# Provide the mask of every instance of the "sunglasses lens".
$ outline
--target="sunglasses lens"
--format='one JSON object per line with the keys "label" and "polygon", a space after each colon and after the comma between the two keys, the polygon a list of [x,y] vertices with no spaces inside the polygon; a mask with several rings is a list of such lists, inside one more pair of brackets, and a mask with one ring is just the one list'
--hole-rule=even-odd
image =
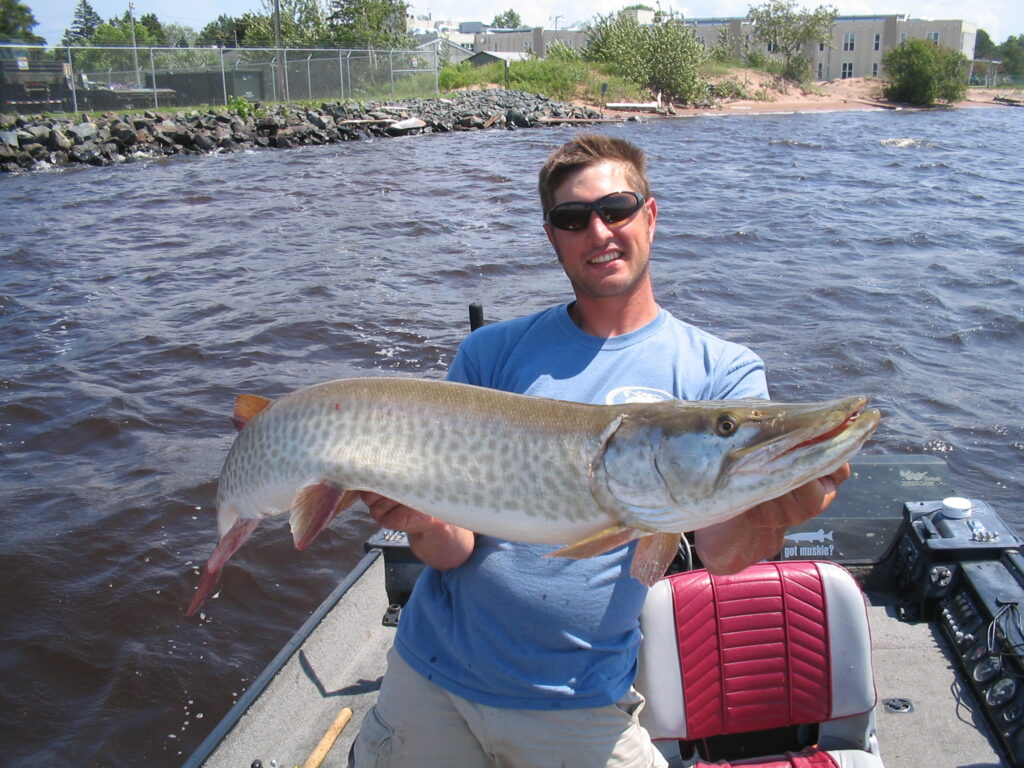
{"label": "sunglasses lens", "polygon": [[565,230],[576,231],[585,228],[589,222],[592,211],[591,205],[573,202],[560,205],[552,209],[549,214],[549,221],[553,227]]}
{"label": "sunglasses lens", "polygon": [[576,202],[569,202],[557,205],[548,212],[548,222],[555,228],[572,231],[582,230],[588,226],[592,212],[597,212],[604,222],[611,224],[625,220],[634,214],[643,205],[644,197],[636,193],[619,192],[610,194],[592,203]]}
{"label": "sunglasses lens", "polygon": [[629,217],[638,210],[642,203],[632,195],[622,194],[613,194],[601,199],[597,204],[599,213],[606,222],[611,223],[619,222]]}

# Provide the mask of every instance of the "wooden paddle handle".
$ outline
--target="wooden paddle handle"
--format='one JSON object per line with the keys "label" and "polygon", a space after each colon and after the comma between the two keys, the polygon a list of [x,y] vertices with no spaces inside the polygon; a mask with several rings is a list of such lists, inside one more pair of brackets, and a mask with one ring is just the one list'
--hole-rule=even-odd
{"label": "wooden paddle handle", "polygon": [[318,768],[342,731],[351,719],[353,712],[351,708],[343,707],[316,747],[304,764],[303,768]]}

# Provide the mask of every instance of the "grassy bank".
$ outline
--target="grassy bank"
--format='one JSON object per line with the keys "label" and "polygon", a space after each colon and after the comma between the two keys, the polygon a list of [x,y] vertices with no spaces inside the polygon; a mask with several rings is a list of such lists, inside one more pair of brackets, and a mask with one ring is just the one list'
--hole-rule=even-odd
{"label": "grassy bank", "polygon": [[478,68],[465,63],[442,68],[439,79],[440,90],[444,92],[492,84],[543,95],[556,100],[569,102],[579,100],[591,104],[624,101],[647,101],[652,97],[648,92],[617,74],[610,68],[590,62],[550,59],[515,62],[507,69],[501,61]]}

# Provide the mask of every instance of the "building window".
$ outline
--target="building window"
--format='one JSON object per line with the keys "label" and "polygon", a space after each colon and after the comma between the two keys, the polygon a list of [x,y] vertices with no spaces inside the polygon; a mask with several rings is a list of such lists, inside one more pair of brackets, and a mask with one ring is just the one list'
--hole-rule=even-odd
{"label": "building window", "polygon": [[698,41],[701,46],[706,48],[707,47],[706,40],[704,36],[698,36]]}
{"label": "building window", "polygon": [[874,47],[874,51],[880,51],[880,41],[881,35],[876,33],[874,36],[874,41],[873,45]]}
{"label": "building window", "polygon": [[777,43],[773,42],[769,42],[767,45],[767,53],[773,53],[777,51],[778,47]]}
{"label": "building window", "polygon": [[841,75],[841,79],[853,78],[853,62],[842,62]]}
{"label": "building window", "polygon": [[901,32],[899,36],[900,45],[901,44],[907,41],[907,33],[905,32]]}
{"label": "building window", "polygon": [[825,42],[820,40],[819,45],[819,49],[818,47],[819,52],[824,52],[825,50]]}
{"label": "building window", "polygon": [[927,32],[927,40],[937,45],[939,44],[939,32],[935,31],[936,32]]}
{"label": "building window", "polygon": [[523,50],[526,52],[531,52],[532,50],[532,41],[526,40],[528,41],[524,41],[523,46]]}
{"label": "building window", "polygon": [[872,65],[872,77],[878,77],[878,73],[879,65],[876,61]]}
{"label": "building window", "polygon": [[843,50],[846,51],[855,51],[855,33],[847,33],[844,35]]}
{"label": "building window", "polygon": [[823,63],[819,62],[817,65],[817,79],[822,81],[823,77]]}

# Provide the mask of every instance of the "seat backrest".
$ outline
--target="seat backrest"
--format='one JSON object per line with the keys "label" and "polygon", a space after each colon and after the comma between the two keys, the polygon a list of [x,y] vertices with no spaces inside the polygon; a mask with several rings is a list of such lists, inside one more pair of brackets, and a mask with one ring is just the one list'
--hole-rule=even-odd
{"label": "seat backrest", "polygon": [[864,595],[849,572],[834,563],[805,561],[759,563],[731,576],[713,576],[704,570],[675,574],[658,582],[651,590],[641,616],[643,635],[636,686],[648,700],[640,720],[654,739],[697,740],[721,735],[828,722],[862,715],[862,723],[848,723],[837,730],[841,746],[873,751],[875,694],[870,659],[870,639]]}

